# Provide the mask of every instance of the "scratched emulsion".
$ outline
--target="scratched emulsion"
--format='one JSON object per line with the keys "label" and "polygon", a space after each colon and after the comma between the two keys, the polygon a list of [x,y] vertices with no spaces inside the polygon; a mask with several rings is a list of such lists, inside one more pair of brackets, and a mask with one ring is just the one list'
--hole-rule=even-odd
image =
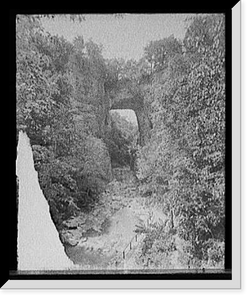
{"label": "scratched emulsion", "polygon": [[18,151],[16,165],[17,175],[19,179],[19,193],[18,216],[18,271],[28,270],[32,271],[39,270],[62,270],[70,268],[73,264],[66,255],[62,244],[59,239],[58,233],[51,219],[49,212],[49,207],[47,202],[43,195],[38,182],[37,173],[34,168],[32,152],[28,137],[25,133],[21,132],[19,134]]}

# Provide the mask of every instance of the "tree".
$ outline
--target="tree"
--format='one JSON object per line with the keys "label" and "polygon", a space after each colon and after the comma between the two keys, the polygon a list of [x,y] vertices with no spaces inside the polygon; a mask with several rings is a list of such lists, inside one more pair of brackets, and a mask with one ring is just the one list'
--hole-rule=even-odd
{"label": "tree", "polygon": [[182,54],[182,46],[180,42],[171,35],[170,37],[162,39],[163,40],[154,41],[150,42],[145,48],[145,58],[148,62],[150,66],[152,74],[154,72],[158,72],[167,67],[167,66],[169,62],[174,56],[178,54]]}
{"label": "tree", "polygon": [[[224,227],[225,213],[224,209],[225,185],[224,173],[225,151],[225,51],[224,37],[225,33],[224,17],[220,15],[196,16],[188,29],[183,42],[185,53],[170,55],[168,64],[163,53],[163,41],[150,44],[147,57],[152,65],[153,75],[152,84],[148,87],[147,100],[151,107],[151,117],[153,125],[151,140],[139,153],[138,164],[139,172],[138,176],[144,183],[143,189],[151,191],[157,201],[162,202],[168,213],[175,214],[178,232],[179,236],[192,244],[191,250],[194,256],[200,259],[207,259],[208,251],[211,246],[210,241],[224,241]],[[159,45],[161,50],[157,50]]]}
{"label": "tree", "polygon": [[45,196],[49,203],[51,213],[57,227],[60,228],[64,220],[79,213],[91,209],[99,200],[98,196],[104,187],[104,183],[111,179],[110,159],[104,142],[96,135],[99,130],[95,130],[97,111],[101,104],[102,90],[97,89],[95,83],[102,86],[104,80],[105,66],[100,47],[92,42],[82,43],[81,38],[77,38],[72,45],[63,38],[45,33],[41,24],[41,17],[21,15],[17,18],[17,124],[17,129],[25,131],[31,141],[35,165],[38,175],[40,185]]}
{"label": "tree", "polygon": [[41,136],[44,128],[52,118],[52,108],[54,104],[51,94],[58,92],[55,85],[55,81],[50,72],[43,72],[48,66],[50,62],[49,57],[43,54],[38,52],[35,45],[32,41],[32,36],[34,35],[41,34],[42,29],[39,26],[39,24],[36,20],[34,21],[27,17],[18,18],[17,25],[17,71],[16,75],[17,97],[17,123],[19,128],[25,129],[29,132],[28,136],[33,139],[35,139],[39,136]]}
{"label": "tree", "polygon": [[[225,184],[224,174],[225,152],[225,62],[224,28],[224,16],[212,16],[214,17],[196,18],[192,24],[184,42],[193,44],[192,40],[200,40],[204,42],[195,43],[197,51],[200,55],[200,59],[198,63],[194,65],[188,77],[187,87],[183,89],[182,97],[187,95],[191,100],[185,111],[187,118],[187,124],[188,128],[183,133],[187,147],[187,152],[194,166],[193,183],[193,191],[188,196],[193,199],[193,207],[185,214],[193,216],[191,220],[197,218],[197,222],[194,221],[196,240],[198,240],[198,248],[210,238],[224,239],[224,206]],[[188,228],[188,221],[183,221]],[[196,32],[191,29],[197,28]],[[188,135],[188,129],[190,130],[190,135]],[[203,37],[201,40],[201,33]]]}

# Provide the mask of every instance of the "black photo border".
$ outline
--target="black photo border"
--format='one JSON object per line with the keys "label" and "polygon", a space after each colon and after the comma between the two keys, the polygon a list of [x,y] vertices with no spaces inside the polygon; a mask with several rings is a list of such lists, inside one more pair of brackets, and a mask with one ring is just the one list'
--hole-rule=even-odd
{"label": "black photo border", "polygon": [[[8,137],[9,151],[8,156],[9,160],[8,175],[8,206],[6,211],[8,211],[8,247],[5,248],[7,252],[5,257],[9,257],[8,262],[6,259],[6,266],[1,268],[1,286],[9,280],[231,280],[232,278],[232,7],[236,5],[239,1],[222,2],[212,1],[211,3],[199,5],[190,1],[189,5],[182,4],[164,9],[110,9],[99,11],[92,9],[54,9],[9,9],[9,78]],[[91,274],[47,272],[21,272],[17,271],[17,216],[18,186],[15,168],[17,153],[16,110],[15,76],[16,72],[15,47],[15,19],[17,14],[23,14],[26,13],[31,14],[54,13],[138,13],[220,13],[225,14],[226,30],[226,142],[225,179],[226,197],[225,207],[226,219],[225,246],[225,271],[211,273],[206,271],[190,273],[183,272],[179,272],[168,274],[128,274],[108,274]]]}

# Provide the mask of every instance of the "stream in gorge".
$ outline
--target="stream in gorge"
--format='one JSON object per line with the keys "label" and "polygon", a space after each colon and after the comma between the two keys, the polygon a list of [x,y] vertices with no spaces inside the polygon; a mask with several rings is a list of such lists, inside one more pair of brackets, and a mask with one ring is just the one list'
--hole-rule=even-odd
{"label": "stream in gorge", "polygon": [[142,245],[145,234],[135,232],[137,225],[142,222],[147,223],[151,212],[156,222],[164,221],[167,217],[160,211],[151,207],[146,205],[146,198],[140,196],[135,183],[133,176],[127,168],[123,168],[122,173],[124,173],[124,178],[120,184],[120,189],[113,188],[116,184],[112,184],[112,190],[110,194],[114,201],[119,202],[121,206],[104,224],[105,227],[102,234],[91,234],[87,237],[81,237],[78,243],[74,246],[66,245],[65,248],[66,253],[71,260],[81,268],[88,269],[133,269],[137,267],[134,262],[134,254],[141,250]]}

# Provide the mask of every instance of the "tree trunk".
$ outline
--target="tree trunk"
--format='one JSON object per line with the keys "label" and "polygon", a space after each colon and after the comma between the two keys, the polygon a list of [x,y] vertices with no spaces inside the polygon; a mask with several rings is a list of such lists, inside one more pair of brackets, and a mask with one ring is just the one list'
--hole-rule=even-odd
{"label": "tree trunk", "polygon": [[172,208],[171,210],[171,229],[175,228],[174,227],[174,213]]}

